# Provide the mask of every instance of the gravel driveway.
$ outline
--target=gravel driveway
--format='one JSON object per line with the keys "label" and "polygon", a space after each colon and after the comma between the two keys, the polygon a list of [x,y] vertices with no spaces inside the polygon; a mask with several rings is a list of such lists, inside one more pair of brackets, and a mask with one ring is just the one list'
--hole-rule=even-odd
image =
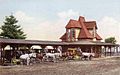
{"label": "gravel driveway", "polygon": [[61,61],[57,63],[49,62],[43,62],[36,64],[28,66],[19,65],[15,66],[0,66],[0,75],[120,75],[120,57],[111,57],[109,58],[102,58],[104,59],[100,58],[94,59],[91,61],[76,61],[78,60],[74,61],[76,60],[72,61],[74,60],[68,61]]}

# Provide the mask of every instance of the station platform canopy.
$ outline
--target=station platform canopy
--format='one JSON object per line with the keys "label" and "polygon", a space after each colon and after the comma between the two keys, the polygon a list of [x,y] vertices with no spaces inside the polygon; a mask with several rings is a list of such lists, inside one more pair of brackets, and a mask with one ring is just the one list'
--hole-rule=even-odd
{"label": "station platform canopy", "polygon": [[96,41],[83,40],[79,41],[69,42],[55,41],[49,41],[35,40],[31,40],[17,39],[1,39],[0,37],[0,45],[5,44],[12,45],[16,44],[14,45],[39,45],[52,46],[67,46],[74,45],[72,46],[81,45],[92,45],[105,46],[119,46],[119,44],[115,44],[102,42]]}

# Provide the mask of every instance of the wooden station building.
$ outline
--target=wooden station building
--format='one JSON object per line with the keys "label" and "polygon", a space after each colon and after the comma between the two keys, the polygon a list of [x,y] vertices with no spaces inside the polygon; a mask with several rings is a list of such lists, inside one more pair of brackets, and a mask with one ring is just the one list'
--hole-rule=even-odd
{"label": "wooden station building", "polygon": [[59,46],[63,47],[62,48],[62,52],[66,52],[66,51],[74,49],[72,50],[74,50],[79,47],[80,47],[83,52],[88,52],[95,53],[95,57],[102,57],[100,56],[104,53],[106,57],[106,50],[109,49],[110,51],[110,55],[112,55],[112,50],[113,48],[115,52],[118,52],[119,48],[120,50],[120,46],[119,44],[115,44],[109,43],[101,42],[102,38],[100,36],[97,32],[98,26],[97,28],[96,21],[85,21],[85,18],[81,16],[80,16],[78,20],[73,20],[71,19],[68,23],[65,28],[66,28],[66,32],[59,38],[63,41],[47,41],[35,40],[31,40],[15,39],[2,39],[1,37],[0,42],[0,64],[4,64],[5,58],[5,50],[6,46],[10,46],[11,51],[16,52],[17,50],[21,50],[21,47],[27,47],[28,50],[30,50],[32,46],[37,45],[39,46],[44,50],[46,46],[51,46],[55,49]]}

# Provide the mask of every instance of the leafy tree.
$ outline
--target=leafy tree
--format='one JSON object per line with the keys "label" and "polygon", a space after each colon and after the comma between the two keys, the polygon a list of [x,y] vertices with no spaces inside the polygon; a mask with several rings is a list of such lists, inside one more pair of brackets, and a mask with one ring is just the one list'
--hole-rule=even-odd
{"label": "leafy tree", "polygon": [[111,43],[115,44],[117,42],[115,38],[116,37],[108,37],[110,38],[106,38],[105,41],[107,43]]}
{"label": "leafy tree", "polygon": [[19,20],[15,20],[17,19],[12,15],[8,16],[6,16],[5,21],[4,23],[3,21],[4,25],[2,25],[0,29],[3,31],[1,32],[0,36],[3,38],[16,39],[25,39],[26,37],[26,33],[25,35],[21,27],[19,26],[21,25],[17,25],[18,21]]}

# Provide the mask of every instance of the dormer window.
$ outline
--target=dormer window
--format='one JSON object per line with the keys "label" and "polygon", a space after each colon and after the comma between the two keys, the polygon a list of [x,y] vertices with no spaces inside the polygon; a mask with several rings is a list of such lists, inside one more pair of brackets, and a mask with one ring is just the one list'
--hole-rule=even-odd
{"label": "dormer window", "polygon": [[68,38],[70,38],[70,29],[68,29],[67,36],[68,34]]}
{"label": "dormer window", "polygon": [[71,29],[71,32],[72,38],[75,38],[75,30],[73,29]]}
{"label": "dormer window", "polygon": [[71,32],[72,41],[75,41],[75,29],[73,28],[72,27]]}

